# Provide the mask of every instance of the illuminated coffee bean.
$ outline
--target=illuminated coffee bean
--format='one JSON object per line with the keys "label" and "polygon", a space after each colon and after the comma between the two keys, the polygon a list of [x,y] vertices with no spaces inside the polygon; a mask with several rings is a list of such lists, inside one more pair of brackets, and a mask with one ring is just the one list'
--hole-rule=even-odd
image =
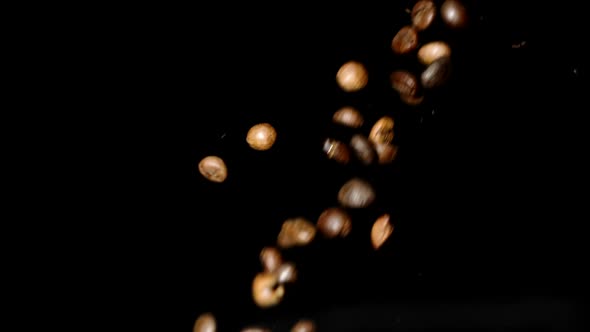
{"label": "illuminated coffee bean", "polygon": [[369,140],[375,144],[388,143],[392,143],[394,136],[394,121],[391,117],[385,116],[376,122],[371,131],[369,135]]}
{"label": "illuminated coffee bean", "polygon": [[396,145],[384,143],[377,143],[379,144],[374,144],[375,150],[378,156],[378,160],[379,164],[386,164],[390,163],[397,158],[398,148]]}
{"label": "illuminated coffee bean", "polygon": [[337,208],[329,208],[322,212],[322,213],[318,219],[317,224],[318,229],[325,237],[330,238],[334,238],[338,236],[345,237],[350,233],[352,225],[350,216],[343,209]]}
{"label": "illuminated coffee bean", "polygon": [[419,85],[418,80],[415,75],[407,71],[403,70],[397,70],[392,73],[390,77],[392,88],[398,92],[402,95],[409,96],[414,96],[418,94],[419,89]]}
{"label": "illuminated coffee bean", "polygon": [[292,328],[290,332],[316,332],[316,327],[314,322],[310,320],[304,319],[306,320],[301,320],[296,323]]}
{"label": "illuminated coffee bean", "polygon": [[373,202],[375,198],[375,194],[374,190],[371,185],[367,182],[358,178],[353,178],[344,184],[341,188],[338,194],[338,200],[344,207],[353,208],[363,208],[369,206]]}
{"label": "illuminated coffee bean", "polygon": [[312,241],[315,236],[316,230],[314,224],[303,218],[294,218],[286,220],[283,224],[280,232],[277,239],[277,244],[282,248],[289,248],[295,246],[302,246],[306,245]]}
{"label": "illuminated coffee bean", "polygon": [[295,265],[292,263],[283,263],[277,270],[275,273],[277,276],[278,282],[281,284],[286,283],[290,283],[296,281],[297,277],[297,271]]}
{"label": "illuminated coffee bean", "polygon": [[285,290],[283,286],[278,282],[278,277],[273,273],[264,272],[257,274],[253,281],[252,288],[252,292],[253,298],[255,302],[258,306],[262,308],[266,308],[274,306],[278,304],[282,299],[284,295]]}
{"label": "illuminated coffee bean", "polygon": [[262,249],[260,255],[260,259],[265,272],[270,272],[272,273],[278,270],[278,269],[282,264],[282,259],[280,251],[276,248],[272,247],[266,247]]}
{"label": "illuminated coffee bean", "polygon": [[262,123],[251,127],[247,134],[246,138],[247,142],[253,149],[262,151],[267,150],[271,148],[275,142],[277,135],[276,131],[270,124],[266,123]]}
{"label": "illuminated coffee bean", "polygon": [[216,156],[208,156],[201,160],[198,165],[199,172],[207,179],[213,182],[219,183],[225,181],[228,173],[227,168],[223,160]]}
{"label": "illuminated coffee bean", "polygon": [[336,78],[339,85],[344,91],[349,92],[354,92],[360,90],[366,86],[368,82],[368,73],[364,65],[358,62],[354,61],[349,61],[342,66],[337,73]]}
{"label": "illuminated coffee bean", "polygon": [[350,146],[359,161],[364,165],[368,165],[374,162],[376,158],[376,156],[372,146],[369,140],[360,134],[357,134],[352,137],[350,142]]}
{"label": "illuminated coffee bean", "polygon": [[448,44],[444,42],[440,41],[431,42],[424,45],[419,49],[418,54],[418,58],[421,63],[428,65],[432,63],[440,58],[445,57],[449,57],[451,54],[451,50]]}
{"label": "illuminated coffee bean", "polygon": [[449,57],[443,57],[435,61],[426,68],[421,75],[421,82],[423,87],[428,88],[435,88],[441,86],[447,82],[450,77],[451,73],[451,62]]}
{"label": "illuminated coffee bean", "polygon": [[410,26],[406,26],[402,28],[395,36],[392,41],[392,48],[394,52],[400,54],[404,54],[413,51],[417,47],[418,43],[418,36],[416,30]]}
{"label": "illuminated coffee bean", "polygon": [[214,317],[211,313],[204,313],[199,316],[196,321],[193,328],[193,332],[216,332],[216,321]]}
{"label": "illuminated coffee bean", "polygon": [[400,94],[400,100],[406,104],[412,106],[416,106],[421,104],[424,100],[424,96],[416,96],[406,95]]}
{"label": "illuminated coffee bean", "polygon": [[461,28],[467,26],[468,17],[467,10],[460,1],[456,0],[446,0],[441,7],[441,15],[442,19],[449,27],[454,28]]}
{"label": "illuminated coffee bean", "polygon": [[414,27],[418,30],[424,30],[428,28],[433,22],[436,15],[436,8],[435,4],[431,1],[418,1],[414,6],[411,12],[412,22]]}
{"label": "illuminated coffee bean", "polygon": [[359,111],[352,107],[344,107],[334,113],[333,117],[333,121],[338,124],[346,126],[353,128],[357,128],[361,127],[364,121],[362,116]]}
{"label": "illuminated coffee bean", "polygon": [[349,162],[350,158],[350,152],[348,147],[343,143],[333,139],[326,139],[324,142],[323,150],[326,154],[329,159],[332,159],[340,163],[345,164]]}
{"label": "illuminated coffee bean", "polygon": [[390,223],[390,217],[388,214],[384,214],[376,220],[372,227],[371,234],[371,240],[374,250],[380,248],[391,235],[395,227]]}

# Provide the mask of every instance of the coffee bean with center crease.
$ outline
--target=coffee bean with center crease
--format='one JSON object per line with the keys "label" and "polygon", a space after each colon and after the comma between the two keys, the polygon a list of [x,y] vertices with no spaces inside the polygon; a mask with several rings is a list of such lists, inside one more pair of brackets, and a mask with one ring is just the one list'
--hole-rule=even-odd
{"label": "coffee bean with center crease", "polygon": [[436,42],[431,42],[424,45],[419,49],[418,54],[418,58],[420,62],[426,65],[429,65],[440,58],[445,57],[449,57],[451,54],[451,50],[450,46],[446,43],[442,41],[434,41]]}
{"label": "coffee bean with center crease", "polygon": [[207,179],[213,182],[220,183],[224,181],[227,177],[227,168],[223,160],[216,156],[207,156],[200,161],[198,165],[199,172]]}
{"label": "coffee bean with center crease", "polygon": [[344,91],[349,92],[354,92],[363,89],[367,85],[368,81],[368,73],[364,65],[359,62],[355,61],[350,61],[341,66],[337,73],[336,78],[338,84]]}
{"label": "coffee bean with center crease", "polygon": [[468,22],[468,17],[467,10],[461,2],[457,0],[446,0],[441,7],[441,15],[442,19],[449,27],[454,28],[462,28],[466,26]]}
{"label": "coffee bean with center crease", "polygon": [[416,96],[419,90],[419,85],[418,80],[415,75],[410,72],[403,70],[396,70],[391,75],[391,82],[392,88],[402,95]]}
{"label": "coffee bean with center crease", "polygon": [[260,254],[260,258],[264,271],[274,273],[282,264],[282,259],[280,251],[276,248],[272,247],[266,247],[262,249]]}
{"label": "coffee bean with center crease", "polygon": [[392,143],[394,136],[394,119],[388,116],[384,116],[378,120],[372,128],[369,136],[369,140],[375,144],[386,143]]}
{"label": "coffee bean with center crease", "polygon": [[314,332],[316,331],[316,327],[314,322],[310,320],[305,319],[297,322],[292,328],[290,332]]}
{"label": "coffee bean with center crease", "polygon": [[326,154],[329,159],[332,159],[342,164],[347,164],[350,159],[350,153],[349,149],[347,145],[339,141],[329,138],[324,141],[323,150]]}
{"label": "coffee bean with center crease", "polygon": [[436,15],[436,8],[435,4],[431,1],[418,1],[414,6],[411,12],[412,22],[414,27],[418,30],[424,30],[428,28],[433,22]]}
{"label": "coffee bean with center crease", "polygon": [[350,216],[343,209],[337,208],[329,208],[322,212],[322,213],[318,219],[317,224],[318,229],[325,237],[330,238],[334,238],[338,236],[345,237],[350,233],[352,225]]}
{"label": "coffee bean with center crease", "polygon": [[314,237],[316,232],[314,224],[303,218],[294,218],[286,220],[283,224],[280,232],[277,239],[277,244],[282,248],[289,248],[295,246],[301,246],[306,245],[311,242]]}
{"label": "coffee bean with center crease", "polygon": [[372,228],[371,233],[371,241],[374,249],[379,249],[391,235],[394,229],[393,225],[390,222],[390,217],[388,214],[384,214],[376,220]]}
{"label": "coffee bean with center crease", "polygon": [[297,277],[297,271],[295,266],[293,263],[287,262],[289,263],[284,263],[279,267],[275,273],[277,276],[278,281],[280,284],[293,282],[296,281]]}
{"label": "coffee bean with center crease", "polygon": [[421,82],[423,87],[428,88],[434,88],[439,87],[446,83],[450,77],[451,73],[451,62],[449,57],[442,57],[435,61],[426,68],[421,75]]}
{"label": "coffee bean with center crease", "polygon": [[344,184],[341,188],[338,194],[338,200],[344,207],[353,208],[363,208],[369,206],[375,199],[375,194],[374,190],[371,185],[367,182],[361,179],[357,178],[353,178]]}
{"label": "coffee bean with center crease", "polygon": [[373,163],[376,157],[375,153],[371,144],[369,140],[360,134],[357,134],[352,137],[350,142],[350,146],[357,158],[362,164],[367,165]]}
{"label": "coffee bean with center crease", "polygon": [[338,124],[353,128],[358,128],[362,126],[364,120],[360,112],[352,107],[344,107],[334,113],[333,117],[333,121]]}
{"label": "coffee bean with center crease", "polygon": [[417,47],[418,43],[418,36],[416,30],[410,26],[406,26],[402,28],[395,36],[392,41],[392,48],[394,52],[400,54],[404,54],[413,51]]}
{"label": "coffee bean with center crease", "polygon": [[211,313],[204,313],[199,316],[196,321],[193,328],[193,332],[216,332],[216,321],[214,317]]}
{"label": "coffee bean with center crease", "polygon": [[252,290],[253,299],[258,306],[262,308],[266,308],[277,305],[282,300],[285,291],[284,287],[278,281],[278,276],[273,273],[264,272],[257,274],[253,281]]}

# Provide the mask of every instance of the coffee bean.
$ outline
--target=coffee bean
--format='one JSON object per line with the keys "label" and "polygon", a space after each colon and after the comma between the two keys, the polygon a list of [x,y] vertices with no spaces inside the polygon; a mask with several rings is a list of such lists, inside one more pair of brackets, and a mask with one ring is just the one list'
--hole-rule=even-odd
{"label": "coffee bean", "polygon": [[283,263],[278,269],[275,274],[277,275],[278,282],[281,284],[286,283],[288,283],[296,281],[297,277],[297,271],[295,265],[292,263]]}
{"label": "coffee bean", "polygon": [[412,22],[414,27],[418,30],[424,30],[428,28],[432,23],[436,15],[436,8],[435,4],[431,1],[418,1],[414,6],[411,12]]}
{"label": "coffee bean", "polygon": [[376,122],[374,126],[373,126],[369,135],[369,140],[375,144],[386,143],[392,143],[394,136],[394,120],[388,116],[384,116]]}
{"label": "coffee bean", "polygon": [[216,321],[212,313],[204,313],[199,316],[196,321],[193,328],[193,332],[215,332],[216,330]]}
{"label": "coffee bean", "polygon": [[271,148],[275,142],[277,134],[275,129],[271,125],[267,123],[262,123],[251,127],[247,134],[246,138],[247,142],[253,149],[262,151],[267,150]]}
{"label": "coffee bean", "polygon": [[416,30],[410,26],[406,26],[402,28],[395,36],[392,41],[392,48],[394,52],[400,54],[404,54],[413,51],[417,47],[418,43],[418,36]]}
{"label": "coffee bean", "polygon": [[342,209],[338,208],[329,208],[322,212],[322,213],[318,219],[317,224],[318,229],[325,237],[330,238],[334,238],[338,236],[345,237],[350,233],[352,225],[350,216]]}
{"label": "coffee bean", "polygon": [[416,96],[406,95],[400,94],[400,100],[406,104],[412,106],[416,106],[421,104],[424,100],[424,96]]}
{"label": "coffee bean", "polygon": [[260,255],[260,259],[265,272],[269,272],[272,273],[278,270],[282,263],[282,259],[280,251],[276,248],[272,247],[266,247],[262,249]]}
{"label": "coffee bean", "polygon": [[451,62],[449,57],[442,57],[435,61],[426,68],[421,75],[421,82],[423,87],[428,88],[435,88],[440,86],[447,82],[450,77],[451,73]]}
{"label": "coffee bean", "polygon": [[353,178],[344,184],[341,188],[338,194],[338,200],[344,207],[353,208],[363,208],[368,206],[374,201],[375,197],[375,193],[371,185],[367,182],[358,178]]}
{"label": "coffee bean", "polygon": [[338,124],[339,124],[353,128],[357,128],[361,127],[364,121],[362,116],[359,111],[352,107],[344,107],[334,113],[333,117],[333,121]]}
{"label": "coffee bean", "polygon": [[388,214],[384,214],[376,220],[372,227],[371,234],[371,241],[374,249],[379,249],[391,235],[395,227],[390,223],[390,217]]}
{"label": "coffee bean", "polygon": [[271,330],[266,328],[258,327],[248,327],[243,329],[242,328],[241,332],[271,332]]}
{"label": "coffee bean", "polygon": [[337,73],[336,78],[339,85],[344,91],[349,92],[354,92],[360,90],[366,86],[368,82],[368,73],[364,65],[358,62],[354,61],[349,61],[342,66]]}
{"label": "coffee bean", "polygon": [[370,141],[360,134],[357,134],[352,137],[350,142],[350,146],[356,156],[364,165],[368,165],[374,162],[376,156]]}
{"label": "coffee bean", "polygon": [[391,81],[392,88],[400,93],[400,95],[413,96],[417,96],[419,89],[419,85],[418,80],[415,75],[407,71],[403,70],[397,70],[392,73],[390,77]]}
{"label": "coffee bean", "polygon": [[299,321],[292,327],[291,332],[314,332],[316,331],[316,327],[314,322],[310,320],[304,319],[306,320],[301,320]]}
{"label": "coffee bean", "polygon": [[466,9],[460,1],[454,0],[446,0],[441,7],[441,15],[442,19],[449,27],[454,28],[462,28],[466,26],[468,22],[468,15]]}
{"label": "coffee bean", "polygon": [[301,246],[306,245],[313,240],[315,236],[316,230],[313,224],[307,220],[303,218],[294,218],[286,220],[283,224],[277,240],[279,247],[284,248],[289,248],[295,246]]}
{"label": "coffee bean", "polygon": [[284,295],[285,290],[283,285],[279,284],[277,275],[272,273],[264,272],[256,275],[253,281],[252,288],[252,292],[253,298],[255,302],[258,306],[262,308],[266,308],[277,305],[282,299]]}
{"label": "coffee bean", "polygon": [[199,162],[198,167],[200,173],[207,179],[213,182],[219,183],[224,181],[227,177],[227,168],[223,160],[216,156],[209,156],[204,158]]}
{"label": "coffee bean", "polygon": [[323,150],[325,152],[329,159],[332,159],[340,163],[345,164],[349,162],[350,158],[350,152],[348,147],[343,143],[333,139],[327,138],[324,143]]}
{"label": "coffee bean", "polygon": [[378,161],[380,164],[384,164],[391,163],[397,156],[398,148],[396,145],[388,144],[376,144],[374,145],[378,156]]}
{"label": "coffee bean", "polygon": [[426,65],[429,65],[440,58],[445,57],[449,57],[451,54],[451,49],[447,43],[440,41],[434,41],[436,42],[431,42],[424,45],[419,49],[418,54],[418,58],[420,62]]}

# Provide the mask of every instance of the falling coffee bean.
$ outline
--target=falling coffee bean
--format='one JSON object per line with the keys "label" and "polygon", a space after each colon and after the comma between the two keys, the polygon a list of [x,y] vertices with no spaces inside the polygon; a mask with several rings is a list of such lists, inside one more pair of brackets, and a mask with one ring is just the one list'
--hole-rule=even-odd
{"label": "falling coffee bean", "polygon": [[412,106],[416,106],[421,104],[424,100],[424,96],[416,96],[406,95],[400,94],[400,100],[406,104]]}
{"label": "falling coffee bean", "polygon": [[390,217],[388,214],[384,214],[376,220],[372,227],[371,234],[371,241],[374,249],[379,249],[391,235],[394,229],[393,225],[390,222]]}
{"label": "falling coffee bean", "polygon": [[317,224],[318,229],[325,237],[330,238],[334,238],[338,236],[345,237],[350,233],[352,225],[350,216],[343,209],[337,208],[329,208],[322,212],[322,213],[318,219]]}
{"label": "falling coffee bean", "polygon": [[302,246],[306,245],[312,241],[315,236],[316,231],[315,227],[312,223],[307,220],[303,218],[295,218],[286,220],[283,224],[277,240],[278,245],[282,248],[289,248],[295,246]]}
{"label": "falling coffee bean", "polygon": [[396,145],[384,143],[374,144],[378,157],[378,160],[379,164],[387,164],[392,162],[397,156],[398,148]]}
{"label": "falling coffee bean", "polygon": [[358,178],[353,178],[344,184],[341,188],[338,194],[338,200],[344,207],[353,208],[363,208],[369,206],[373,202],[375,198],[375,194],[374,190],[371,185],[367,182]]}
{"label": "falling coffee bean", "polygon": [[364,121],[362,116],[359,111],[352,107],[344,107],[334,113],[333,117],[333,121],[338,124],[353,128],[357,128],[361,127]]}
{"label": "falling coffee bean", "polygon": [[316,332],[316,327],[314,322],[310,320],[305,319],[303,320],[299,320],[292,328],[290,332]]}
{"label": "falling coffee bean", "polygon": [[391,75],[391,82],[392,88],[400,93],[400,95],[413,96],[417,95],[419,89],[419,85],[418,80],[415,75],[407,71],[403,70],[396,70]]}
{"label": "falling coffee bean", "polygon": [[368,74],[366,69],[363,64],[355,61],[349,61],[342,66],[337,73],[336,78],[339,85],[344,91],[349,92],[354,92],[360,90],[366,86],[368,82]]}
{"label": "falling coffee bean", "polygon": [[297,277],[297,271],[295,265],[292,263],[283,263],[277,270],[275,273],[277,276],[278,281],[280,284],[293,282],[296,281]]}
{"label": "falling coffee bean", "polygon": [[418,58],[420,62],[426,65],[429,65],[435,61],[443,57],[449,57],[451,54],[451,49],[447,43],[440,41],[434,41],[436,42],[431,42],[424,45],[419,49],[418,54]]}
{"label": "falling coffee bean", "polygon": [[264,308],[275,306],[282,300],[285,290],[283,285],[279,284],[277,275],[273,273],[264,272],[256,275],[253,281],[252,288],[252,293],[254,301],[259,307]]}
{"label": "falling coffee bean", "polygon": [[369,135],[369,140],[375,144],[388,143],[392,143],[394,136],[394,120],[388,116],[384,116],[376,122],[371,131]]}
{"label": "falling coffee bean", "polygon": [[424,30],[428,28],[432,23],[436,15],[436,8],[435,4],[431,1],[418,1],[414,6],[411,12],[412,22],[414,27],[418,30]]}
{"label": "falling coffee bean", "polygon": [[267,150],[271,148],[275,142],[277,135],[276,131],[270,124],[266,123],[262,123],[251,127],[247,134],[246,138],[247,142],[253,149],[262,151]]}
{"label": "falling coffee bean", "polygon": [[402,28],[395,36],[392,41],[392,48],[394,52],[400,54],[404,54],[413,51],[417,47],[418,43],[418,36],[416,30],[410,26],[406,26]]}
{"label": "falling coffee bean", "polygon": [[260,327],[248,327],[243,329],[242,328],[241,332],[271,332],[271,330],[266,328]]}
{"label": "falling coffee bean", "polygon": [[325,152],[329,159],[332,159],[340,163],[345,164],[349,163],[350,157],[350,152],[348,147],[343,143],[333,139],[327,138],[324,143],[323,150]]}
{"label": "falling coffee bean", "polygon": [[193,332],[216,332],[216,321],[212,313],[204,313],[199,316],[196,321],[193,328]]}
{"label": "falling coffee bean", "polygon": [[198,167],[200,173],[207,179],[213,182],[222,183],[227,177],[227,168],[223,160],[216,156],[209,156],[204,158],[199,162]]}
{"label": "falling coffee bean", "polygon": [[454,28],[462,28],[467,25],[468,17],[467,10],[460,1],[456,0],[446,0],[441,7],[441,15],[442,19],[449,27]]}
{"label": "falling coffee bean", "polygon": [[260,255],[260,259],[265,272],[269,272],[272,273],[277,271],[282,264],[282,259],[280,251],[276,248],[272,247],[266,247],[262,249]]}
{"label": "falling coffee bean", "polygon": [[428,88],[435,88],[441,86],[447,82],[450,77],[451,71],[451,62],[449,57],[443,57],[435,61],[426,68],[421,75],[421,82],[423,87]]}
{"label": "falling coffee bean", "polygon": [[360,134],[357,134],[352,137],[350,142],[350,146],[356,156],[364,165],[368,165],[374,162],[376,156],[370,141]]}

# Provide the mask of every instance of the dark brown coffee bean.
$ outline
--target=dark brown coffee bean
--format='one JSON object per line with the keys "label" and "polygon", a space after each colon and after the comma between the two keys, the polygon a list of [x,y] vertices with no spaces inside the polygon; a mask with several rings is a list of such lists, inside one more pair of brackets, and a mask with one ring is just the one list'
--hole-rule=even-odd
{"label": "dark brown coffee bean", "polygon": [[418,43],[418,36],[416,30],[410,26],[406,26],[402,28],[395,36],[392,41],[392,48],[394,52],[400,54],[404,54],[413,51],[417,47]]}
{"label": "dark brown coffee bean", "polygon": [[296,323],[292,328],[290,332],[316,332],[316,327],[314,322],[310,320],[304,319],[306,320],[301,320]]}
{"label": "dark brown coffee bean", "polygon": [[428,28],[432,23],[436,15],[436,8],[435,4],[431,1],[418,1],[414,6],[411,12],[412,22],[414,27],[418,30],[424,30]]}
{"label": "dark brown coffee bean", "polygon": [[334,113],[333,117],[333,121],[338,124],[353,128],[357,128],[361,127],[364,121],[362,116],[359,111],[352,107],[344,107]]}
{"label": "dark brown coffee bean", "polygon": [[348,147],[343,143],[333,139],[327,138],[324,143],[323,150],[329,158],[335,160],[340,163],[345,164],[349,163],[350,157],[350,152]]}
{"label": "dark brown coffee bean", "polygon": [[378,161],[380,164],[384,164],[391,163],[397,156],[398,148],[396,145],[388,144],[375,144],[375,149],[377,153],[378,157]]}
{"label": "dark brown coffee bean", "polygon": [[388,214],[384,214],[376,220],[372,227],[371,234],[371,241],[374,249],[379,249],[391,235],[395,227],[390,223],[390,217]]}
{"label": "dark brown coffee bean", "polygon": [[199,316],[196,321],[193,328],[193,332],[216,332],[216,321],[214,317],[211,313],[204,313]]}
{"label": "dark brown coffee bean", "polygon": [[352,225],[350,216],[342,209],[338,208],[328,208],[322,213],[318,219],[317,226],[318,230],[327,238],[334,238],[338,236],[345,237],[350,233]]}
{"label": "dark brown coffee bean", "polygon": [[223,160],[216,156],[209,156],[204,158],[199,162],[198,167],[200,173],[207,179],[213,182],[222,183],[227,177],[227,168]]}
{"label": "dark brown coffee bean", "polygon": [[391,80],[392,88],[397,91],[402,95],[414,96],[418,94],[419,89],[419,85],[418,80],[415,75],[407,71],[403,70],[394,71],[391,75]]}
{"label": "dark brown coffee bean", "polygon": [[421,104],[424,100],[424,96],[416,96],[406,95],[400,94],[400,100],[406,104],[412,106],[416,106]]}
{"label": "dark brown coffee bean", "polygon": [[462,28],[466,26],[468,22],[468,15],[466,9],[460,1],[456,0],[446,0],[441,7],[441,15],[442,19],[449,27],[454,28]]}
{"label": "dark brown coffee bean", "polygon": [[449,57],[443,57],[435,61],[426,68],[423,72],[421,76],[421,82],[423,87],[428,88],[435,88],[440,86],[447,82],[450,77],[451,73],[451,62]]}
{"label": "dark brown coffee bean", "polygon": [[375,144],[388,143],[392,143],[394,136],[394,119],[388,116],[384,116],[376,122],[371,131],[369,136],[369,140]]}
{"label": "dark brown coffee bean", "polygon": [[449,57],[451,54],[451,49],[447,43],[440,41],[431,42],[424,45],[419,49],[418,54],[418,58],[420,62],[426,65],[429,65],[440,58],[445,57]]}
{"label": "dark brown coffee bean", "polygon": [[350,142],[350,146],[356,156],[364,165],[368,165],[374,162],[376,156],[370,141],[360,134],[357,134],[352,137]]}
{"label": "dark brown coffee bean", "polygon": [[339,85],[344,91],[348,92],[352,92],[360,90],[366,86],[368,82],[368,73],[364,65],[358,62],[354,61],[349,61],[342,66],[337,73],[336,78]]}
{"label": "dark brown coffee bean", "polygon": [[371,185],[367,182],[358,178],[353,178],[344,184],[341,188],[338,194],[338,199],[340,203],[345,207],[352,208],[363,208],[368,206],[374,201],[375,197],[375,193]]}
{"label": "dark brown coffee bean", "polygon": [[276,272],[277,277],[278,281],[280,284],[293,282],[296,281],[297,277],[297,271],[295,265],[292,263],[283,263],[278,269]]}
{"label": "dark brown coffee bean", "polygon": [[282,264],[282,259],[280,251],[276,248],[272,247],[266,247],[262,249],[260,255],[260,259],[265,272],[269,272],[272,273],[278,270],[278,269]]}
{"label": "dark brown coffee bean", "polygon": [[242,328],[241,332],[271,332],[271,330],[266,328],[260,327],[248,327],[243,329]]}
{"label": "dark brown coffee bean", "polygon": [[247,142],[253,149],[262,151],[270,149],[275,142],[277,135],[276,131],[270,124],[266,123],[262,123],[251,127],[247,134],[246,138]]}
{"label": "dark brown coffee bean", "polygon": [[289,248],[295,246],[301,246],[306,245],[314,239],[316,231],[314,224],[303,218],[294,218],[286,220],[283,224],[277,240],[278,245],[283,248]]}
{"label": "dark brown coffee bean", "polygon": [[284,295],[285,290],[283,286],[278,282],[278,276],[273,273],[264,272],[256,275],[253,281],[252,288],[252,292],[253,298],[256,304],[261,308],[265,308],[277,305],[282,299]]}

